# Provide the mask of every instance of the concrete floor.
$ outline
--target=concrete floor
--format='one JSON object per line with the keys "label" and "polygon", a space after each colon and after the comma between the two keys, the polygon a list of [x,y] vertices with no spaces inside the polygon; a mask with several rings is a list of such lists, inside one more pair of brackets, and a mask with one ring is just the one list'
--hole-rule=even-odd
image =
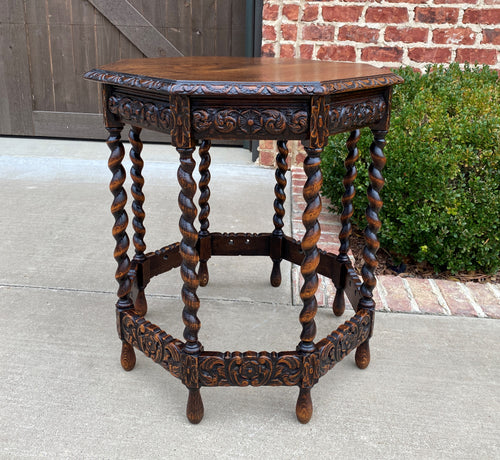
{"label": "concrete floor", "polygon": [[[0,331],[0,458],[165,458],[172,459],[229,458],[367,458],[443,458],[500,459],[500,321],[488,319],[378,313],[372,343],[372,362],[365,371],[358,370],[351,354],[313,388],[314,416],[308,425],[298,424],[294,414],[297,388],[202,388],[206,415],[200,425],[191,426],[184,416],[187,392],[182,384],[141,354],[133,371],[126,374],[119,365],[120,344],[116,335],[114,310],[115,293],[112,227],[106,145],[100,143],[0,138],[3,246],[0,261],[0,311],[3,317]],[[269,286],[270,261],[261,257],[211,258],[209,287],[200,288],[202,328],[199,335],[207,350],[293,350],[300,334],[299,307],[291,307],[290,264],[283,264],[283,284],[278,290]],[[238,149],[213,148],[211,226],[214,231],[268,231],[272,228],[274,172],[251,165],[249,153]],[[146,241],[151,250],[179,239],[177,202],[176,153],[162,145],[145,148]],[[150,311],[147,318],[178,338],[182,337],[180,275],[174,271],[153,280],[148,290]],[[327,308],[317,314],[318,337],[323,337],[340,323]]]}

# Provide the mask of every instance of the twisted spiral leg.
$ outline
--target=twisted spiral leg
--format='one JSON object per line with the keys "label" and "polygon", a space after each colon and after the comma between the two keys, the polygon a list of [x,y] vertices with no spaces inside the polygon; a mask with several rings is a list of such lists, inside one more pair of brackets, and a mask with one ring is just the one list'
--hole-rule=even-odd
{"label": "twisted spiral leg", "polygon": [[[111,207],[111,211],[115,220],[112,230],[116,243],[114,251],[114,257],[117,263],[117,268],[115,274],[115,278],[119,285],[117,293],[118,299],[116,307],[119,312],[130,310],[134,307],[130,296],[131,288],[131,282],[128,276],[130,267],[130,260],[127,253],[129,246],[129,239],[126,231],[128,224],[128,218],[125,208],[127,200],[127,195],[123,186],[126,176],[122,163],[125,154],[123,144],[121,141],[121,132],[124,127],[106,127],[109,134],[108,138],[106,142],[111,152],[108,162],[108,166],[112,174],[109,188],[114,197]],[[121,363],[125,370],[131,370],[135,363],[135,354],[133,348],[124,341],[122,347]]]}
{"label": "twisted spiral leg", "polygon": [[304,168],[307,178],[303,191],[303,195],[306,202],[306,207],[303,213],[302,219],[305,229],[305,234],[300,245],[305,255],[301,265],[301,271],[304,281],[300,294],[303,303],[303,307],[299,317],[302,327],[301,340],[298,346],[298,350],[305,353],[309,353],[315,350],[314,340],[316,333],[316,327],[314,319],[317,309],[317,303],[315,295],[318,285],[318,277],[316,271],[320,258],[317,244],[321,233],[318,218],[321,211],[321,199],[319,194],[322,183],[322,176],[320,168],[320,155],[323,148],[313,148],[305,147],[307,156],[304,162]]}
{"label": "twisted spiral leg", "polygon": [[[210,211],[209,201],[210,193],[209,183],[211,177],[209,169],[211,163],[211,159],[209,151],[211,144],[211,140],[202,140],[199,151],[200,157],[200,164],[199,166],[200,178],[199,182],[200,194],[199,202],[200,210],[199,218],[200,226],[199,238],[202,239],[209,236],[209,222],[208,218]],[[200,286],[206,286],[209,280],[209,276],[207,264],[208,259],[204,257],[200,258],[200,264],[198,273]]]}
{"label": "twisted spiral leg", "polygon": [[[287,183],[285,175],[288,169],[287,162],[288,151],[285,140],[281,140],[277,142],[278,150],[278,154],[276,158],[277,168],[275,173],[276,183],[274,191],[275,193],[274,207],[275,213],[273,219],[274,226],[273,237],[281,238],[284,234],[282,229],[284,225],[283,220],[285,213],[284,205],[286,198],[285,188]],[[278,287],[281,283],[281,276],[280,263],[282,259],[281,257],[273,257],[273,266],[270,280],[272,287]]]}
{"label": "twisted spiral leg", "polygon": [[[372,162],[369,168],[370,187],[368,187],[367,194],[369,203],[366,210],[367,226],[365,230],[365,246],[363,252],[364,264],[362,270],[363,283],[361,287],[361,292],[362,298],[357,306],[360,308],[374,310],[375,306],[373,299],[373,290],[376,285],[376,279],[374,273],[377,266],[376,253],[380,245],[377,236],[377,234],[381,226],[381,222],[378,216],[382,203],[379,193],[384,184],[384,179],[381,172],[385,165],[386,161],[383,151],[386,143],[385,139],[386,131],[373,130],[374,140],[370,147],[370,151]],[[358,367],[363,368],[367,367],[370,359],[369,345],[368,340],[357,348],[355,357]]]}
{"label": "twisted spiral leg", "polygon": [[200,328],[200,322],[197,315],[200,303],[196,291],[199,283],[196,268],[199,258],[196,248],[198,233],[193,224],[197,214],[197,210],[193,200],[196,189],[196,184],[192,175],[195,165],[193,157],[194,148],[176,148],[180,155],[180,165],[178,171],[178,181],[182,189],[179,194],[178,201],[182,214],[180,219],[179,226],[182,236],[182,240],[180,244],[180,253],[182,258],[181,275],[184,283],[182,289],[182,298],[184,305],[182,317],[185,325],[184,336],[186,343],[184,349],[185,353],[194,354],[200,353],[201,345],[198,341],[198,332]]}
{"label": "twisted spiral leg", "polygon": [[[346,144],[348,152],[348,155],[344,163],[346,171],[343,181],[345,191],[342,200],[343,209],[341,217],[342,228],[339,235],[340,243],[340,248],[337,260],[342,263],[348,263],[349,239],[352,231],[351,224],[351,218],[353,214],[353,199],[355,195],[355,189],[354,184],[357,174],[355,164],[359,157],[359,153],[357,146],[360,136],[360,130],[356,130],[351,132]],[[341,285],[336,292],[333,304],[333,311],[336,316],[340,316],[344,313],[345,307],[344,289],[345,287],[345,273],[341,280]]]}
{"label": "twisted spiral leg", "polygon": [[[144,251],[146,250],[146,245],[144,241],[146,230],[143,224],[145,213],[143,206],[145,199],[143,192],[144,179],[142,175],[142,171],[144,164],[141,154],[143,146],[140,136],[142,129],[139,127],[132,126],[129,132],[129,140],[131,144],[130,157],[132,164],[130,173],[133,181],[131,191],[133,198],[132,208],[134,215],[133,221],[134,235],[133,240],[135,248],[135,254],[134,259],[140,261],[145,261]],[[134,304],[134,308],[138,315],[144,316],[147,312],[147,303],[143,287],[141,286]]]}

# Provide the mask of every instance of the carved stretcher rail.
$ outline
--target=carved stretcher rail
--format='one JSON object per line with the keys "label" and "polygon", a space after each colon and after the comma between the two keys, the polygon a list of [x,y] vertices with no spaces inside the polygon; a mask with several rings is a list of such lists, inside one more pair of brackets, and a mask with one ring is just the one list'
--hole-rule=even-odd
{"label": "carved stretcher rail", "polygon": [[351,318],[315,345],[314,353],[304,355],[295,351],[273,352],[228,352],[202,351],[197,358],[183,353],[184,343],[168,334],[152,323],[131,312],[122,312],[119,318],[121,338],[139,350],[192,388],[203,386],[287,386],[302,385],[308,387],[313,385],[334,366],[369,337],[372,321],[371,311],[361,310]]}
{"label": "carved stretcher rail", "polygon": [[[226,256],[251,255],[270,256],[273,236],[271,233],[221,233],[215,232],[210,234],[205,238],[210,241],[208,245],[210,249],[209,256]],[[132,284],[136,291],[138,286],[144,288],[149,282],[152,277],[162,274],[181,265],[182,260],[179,250],[180,243],[174,243],[147,254],[145,261],[133,260],[129,274]],[[332,280],[337,289],[340,285],[341,270],[343,266],[346,272],[345,292],[352,306],[356,309],[361,298],[360,289],[362,282],[349,261],[343,262],[338,261],[338,255],[321,250],[319,250],[320,259],[317,269],[317,273]],[[282,236],[280,257],[297,265],[301,265],[304,255],[301,246],[301,242],[287,236]]]}

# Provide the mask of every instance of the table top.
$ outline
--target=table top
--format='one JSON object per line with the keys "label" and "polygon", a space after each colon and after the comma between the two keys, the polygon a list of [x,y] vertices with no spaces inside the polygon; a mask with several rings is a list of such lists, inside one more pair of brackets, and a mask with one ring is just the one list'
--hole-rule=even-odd
{"label": "table top", "polygon": [[175,94],[202,95],[210,96],[233,95],[321,95],[394,85],[402,82],[401,78],[384,69],[365,64],[291,59],[264,58],[214,57],[177,57],[175,58],[153,58],[122,60],[87,72],[83,78],[121,86]]}

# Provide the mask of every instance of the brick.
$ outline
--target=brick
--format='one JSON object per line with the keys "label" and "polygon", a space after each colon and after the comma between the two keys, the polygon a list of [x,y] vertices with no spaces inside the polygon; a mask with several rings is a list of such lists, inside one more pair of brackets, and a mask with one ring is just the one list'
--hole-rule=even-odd
{"label": "brick", "polygon": [[263,25],[262,32],[262,36],[263,40],[274,41],[276,40],[276,32],[274,26],[268,25]]}
{"label": "brick", "polygon": [[320,60],[346,61],[355,61],[356,57],[355,50],[353,46],[344,46],[330,45],[320,46],[316,57]]}
{"label": "brick", "polygon": [[265,166],[274,166],[275,164],[275,156],[274,152],[266,150],[262,151],[260,151],[259,155],[260,165]]}
{"label": "brick", "polygon": [[300,9],[299,5],[295,4],[287,4],[283,6],[283,11],[282,9],[283,16],[292,21],[297,21],[298,19]]}
{"label": "brick", "polygon": [[422,313],[433,314],[443,314],[445,313],[430,285],[428,280],[415,278],[405,278],[407,282],[419,308]]}
{"label": "brick", "polygon": [[377,43],[379,36],[379,29],[378,29],[348,25],[340,28],[339,33],[338,40],[350,40],[363,43]]}
{"label": "brick", "polygon": [[305,25],[302,32],[302,38],[305,40],[316,40],[314,41],[323,40],[333,40],[335,31],[335,26],[325,25],[316,25],[312,24],[310,25]]}
{"label": "brick", "polygon": [[262,56],[269,57],[275,57],[276,53],[275,52],[274,44],[270,43],[271,44],[263,44],[261,50],[261,52]]}
{"label": "brick", "polygon": [[285,58],[294,58],[295,56],[295,46],[291,44],[282,44],[280,47],[280,57]]}
{"label": "brick", "polygon": [[298,152],[296,156],[295,157],[295,163],[298,165],[302,164],[304,161],[306,157],[306,156],[305,152]]}
{"label": "brick", "polygon": [[341,229],[341,227],[340,223],[336,223],[328,221],[328,222],[323,221],[321,218],[322,222],[321,227],[322,233],[334,235],[338,235]]}
{"label": "brick", "polygon": [[386,41],[393,42],[400,41],[406,43],[426,42],[428,37],[429,30],[425,28],[402,27],[388,26],[385,31],[384,37]]}
{"label": "brick", "polygon": [[[427,4],[428,2],[428,0],[404,0],[404,3],[417,4]],[[386,0],[386,2],[391,3],[402,3],[403,0]],[[461,0],[455,0],[455,3],[459,1]]]}
{"label": "brick", "polygon": [[309,22],[317,20],[318,16],[318,6],[316,5],[305,5],[302,17],[302,21],[307,22]]}
{"label": "brick", "polygon": [[464,295],[457,282],[437,279],[436,282],[452,314],[452,315],[463,316],[477,316],[477,314],[473,307]]}
{"label": "brick", "polygon": [[452,24],[456,23],[458,19],[459,12],[459,8],[450,8],[442,7],[438,8],[424,7],[415,7],[415,20],[418,22],[428,23],[435,24],[433,23],[446,24],[444,23]]}
{"label": "brick", "polygon": [[500,8],[477,9],[469,8],[464,13],[463,19],[463,23],[482,24],[495,24],[495,25],[500,23]]}
{"label": "brick", "polygon": [[361,58],[365,61],[391,62],[402,62],[403,52],[402,48],[392,47],[367,47],[362,50]]}
{"label": "brick", "polygon": [[275,148],[274,141],[270,140],[261,140],[259,143],[259,150],[275,150]]}
{"label": "brick", "polygon": [[[282,24],[281,29],[282,39],[285,40],[291,40],[295,41],[297,38],[297,25],[295,24]],[[281,57],[283,57],[282,54]]]}
{"label": "brick", "polygon": [[500,299],[496,297],[491,289],[486,284],[471,282],[467,282],[469,283],[465,283],[466,286],[472,294],[473,297],[480,306],[487,316],[493,318],[500,318]]}
{"label": "brick", "polygon": [[386,298],[389,309],[394,312],[411,312],[412,310],[409,298],[400,277],[395,276],[391,276],[387,276],[379,277],[379,283],[383,285],[387,294],[387,298]]}
{"label": "brick", "polygon": [[481,64],[493,65],[497,63],[497,50],[493,49],[477,49],[463,48],[457,50],[456,61],[462,63],[467,62],[472,63],[477,62]]}
{"label": "brick", "polygon": [[328,22],[354,22],[358,21],[361,15],[363,10],[363,6],[341,6],[337,5],[335,6],[323,6],[322,11],[323,19]]}
{"label": "brick", "polygon": [[371,7],[366,10],[365,20],[366,22],[383,23],[403,23],[408,21],[408,12],[407,8],[389,7]]}
{"label": "brick", "polygon": [[451,61],[451,51],[446,48],[413,48],[408,51],[408,55],[410,59],[416,62],[431,63],[445,63]]}
{"label": "brick", "polygon": [[482,43],[488,44],[499,45],[500,45],[500,29],[483,29],[483,34]]}
{"label": "brick", "polygon": [[456,3],[465,4],[477,4],[478,0],[434,0],[434,4],[458,4]]}
{"label": "brick", "polygon": [[[338,251],[340,247],[340,243],[337,243],[330,239],[332,238],[328,238],[324,240],[320,240],[318,243],[318,247],[322,250],[331,253],[338,253]],[[320,223],[320,228],[322,228],[321,224]]]}
{"label": "brick", "polygon": [[312,55],[314,50],[314,45],[302,44],[299,48],[300,56],[301,58],[308,59],[312,59]]}
{"label": "brick", "polygon": [[264,3],[262,16],[263,20],[267,20],[272,21],[276,20],[278,18],[279,10],[279,5],[275,4]]}
{"label": "brick", "polygon": [[473,30],[469,28],[452,28],[450,29],[437,29],[433,31],[433,42],[437,44],[449,44],[470,45],[475,42],[475,34]]}

